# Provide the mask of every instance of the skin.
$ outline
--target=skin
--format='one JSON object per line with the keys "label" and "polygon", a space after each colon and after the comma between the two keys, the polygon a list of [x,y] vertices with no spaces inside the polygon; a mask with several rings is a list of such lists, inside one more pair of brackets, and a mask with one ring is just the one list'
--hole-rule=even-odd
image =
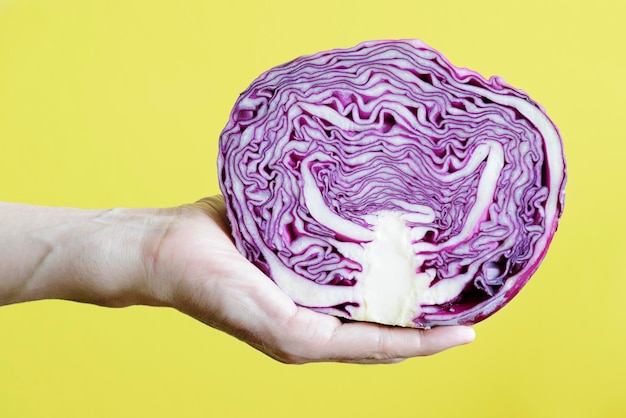
{"label": "skin", "polygon": [[165,209],[128,209],[90,210],[46,207],[6,203],[0,205],[0,305],[45,299],[62,299],[111,307],[138,305],[172,307],[210,326],[232,335],[280,362],[295,364],[325,361],[361,363],[393,363],[412,357],[430,355],[455,346],[472,342],[475,331],[465,326],[442,327],[426,330],[391,327],[367,323],[344,323],[336,318],[296,306],[275,284],[237,251],[230,236],[223,197],[215,196],[187,205]]}

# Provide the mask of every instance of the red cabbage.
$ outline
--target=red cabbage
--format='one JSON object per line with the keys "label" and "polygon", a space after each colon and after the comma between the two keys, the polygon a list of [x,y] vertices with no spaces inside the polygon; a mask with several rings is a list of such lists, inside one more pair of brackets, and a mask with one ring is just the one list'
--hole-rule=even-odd
{"label": "red cabbage", "polygon": [[487,80],[474,71],[454,67],[439,52],[416,40],[366,42],[352,48],[333,50],[299,58],[265,72],[240,95],[220,139],[218,165],[220,182],[236,247],[299,305],[348,319],[412,327],[475,323],[494,313],[512,299],[535,272],[546,253],[563,210],[566,169],[560,134],[541,106],[497,76]]}

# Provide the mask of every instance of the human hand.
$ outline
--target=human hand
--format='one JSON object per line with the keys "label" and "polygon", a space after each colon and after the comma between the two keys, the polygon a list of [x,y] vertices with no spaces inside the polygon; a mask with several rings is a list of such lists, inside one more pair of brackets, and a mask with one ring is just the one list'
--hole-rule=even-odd
{"label": "human hand", "polygon": [[392,363],[411,357],[429,355],[474,340],[474,331],[468,327],[441,327],[425,330],[391,327],[369,323],[343,322],[337,318],[299,307],[266,276],[238,252],[230,237],[224,202],[220,195],[170,210],[169,224],[150,241],[146,266],[148,281],[154,289],[159,289],[164,303],[209,325],[234,336],[281,362],[298,363],[329,361],[364,363]]}
{"label": "human hand", "polygon": [[473,330],[468,327],[440,327],[428,330],[407,329],[366,323],[343,323],[339,319],[298,306],[265,275],[239,253],[231,240],[223,198],[216,196],[188,205],[167,209],[131,209],[87,210],[0,203],[0,305],[43,299],[64,299],[113,307],[120,307],[138,304],[172,307],[209,325],[234,336],[281,362],[294,363],[325,361],[368,363],[396,362],[411,357],[432,354],[474,340]]}

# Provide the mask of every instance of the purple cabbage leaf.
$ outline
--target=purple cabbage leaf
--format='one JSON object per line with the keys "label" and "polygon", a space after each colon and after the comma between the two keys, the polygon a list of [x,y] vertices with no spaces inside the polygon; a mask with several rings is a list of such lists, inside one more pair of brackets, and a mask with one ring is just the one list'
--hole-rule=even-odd
{"label": "purple cabbage leaf", "polygon": [[366,42],[349,49],[338,49],[301,57],[263,73],[239,96],[220,138],[218,164],[220,182],[236,247],[299,305],[348,319],[411,327],[477,323],[500,309],[520,291],[543,260],[563,210],[566,170],[561,137],[541,106],[497,76],[487,80],[474,71],[455,67],[437,51],[416,40]]}

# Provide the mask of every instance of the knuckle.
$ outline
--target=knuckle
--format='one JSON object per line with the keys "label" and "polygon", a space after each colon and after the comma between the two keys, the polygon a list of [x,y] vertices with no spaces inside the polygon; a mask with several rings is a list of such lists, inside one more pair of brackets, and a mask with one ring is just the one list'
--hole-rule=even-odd
{"label": "knuckle", "polygon": [[387,328],[383,328],[377,333],[376,350],[375,355],[377,359],[385,359],[390,357],[394,353],[390,352],[393,350],[393,340],[391,330]]}

